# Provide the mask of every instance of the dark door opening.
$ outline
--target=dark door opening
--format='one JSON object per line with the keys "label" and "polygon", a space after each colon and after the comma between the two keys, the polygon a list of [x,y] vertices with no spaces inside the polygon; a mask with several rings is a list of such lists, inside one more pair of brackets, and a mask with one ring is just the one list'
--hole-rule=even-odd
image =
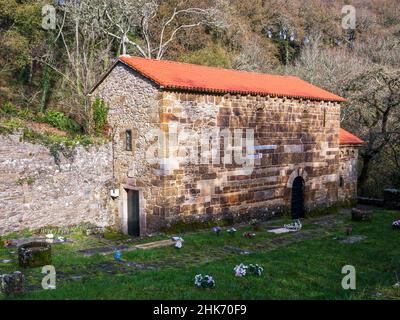
{"label": "dark door opening", "polygon": [[292,219],[296,219],[303,218],[304,216],[304,181],[302,177],[299,176],[294,179],[292,187],[291,209],[291,211]]}
{"label": "dark door opening", "polygon": [[139,191],[135,190],[127,190],[127,196],[128,226],[128,234],[132,236],[140,236],[140,232],[139,211]]}

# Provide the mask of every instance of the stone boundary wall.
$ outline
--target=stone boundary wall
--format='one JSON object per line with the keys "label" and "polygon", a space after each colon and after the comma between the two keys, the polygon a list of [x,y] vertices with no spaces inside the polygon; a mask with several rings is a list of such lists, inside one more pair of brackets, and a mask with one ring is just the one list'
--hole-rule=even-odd
{"label": "stone boundary wall", "polygon": [[35,229],[47,226],[72,226],[85,222],[101,226],[107,226],[116,224],[116,216],[109,213],[110,198],[108,185],[112,179],[111,152],[111,144],[100,146],[93,146],[87,149],[80,147],[75,148],[76,153],[73,159],[61,157],[61,162],[59,166],[54,162],[54,158],[46,147],[37,144],[21,141],[22,137],[19,133],[11,135],[0,135],[0,235],[29,228]]}
{"label": "stone boundary wall", "polygon": [[355,200],[357,197],[357,182],[358,174],[357,170],[358,150],[358,146],[342,145],[340,148],[339,171],[339,191],[338,189],[339,200],[342,201]]}

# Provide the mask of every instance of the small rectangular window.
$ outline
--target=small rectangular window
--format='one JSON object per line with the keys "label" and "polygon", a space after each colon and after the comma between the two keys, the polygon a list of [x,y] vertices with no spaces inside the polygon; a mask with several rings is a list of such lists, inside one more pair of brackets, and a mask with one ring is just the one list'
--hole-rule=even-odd
{"label": "small rectangular window", "polygon": [[132,151],[132,130],[126,130],[125,133],[125,143],[126,151]]}

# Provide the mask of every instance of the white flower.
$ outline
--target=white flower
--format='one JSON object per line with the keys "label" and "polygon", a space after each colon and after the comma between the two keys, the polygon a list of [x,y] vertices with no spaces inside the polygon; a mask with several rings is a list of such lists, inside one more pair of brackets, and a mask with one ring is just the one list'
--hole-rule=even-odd
{"label": "white flower", "polygon": [[177,241],[175,245],[176,248],[181,249],[183,245],[182,242],[183,241]]}
{"label": "white flower", "polygon": [[242,263],[240,265],[236,265],[234,269],[235,275],[235,276],[240,277],[244,276],[246,275],[246,271],[248,267]]}

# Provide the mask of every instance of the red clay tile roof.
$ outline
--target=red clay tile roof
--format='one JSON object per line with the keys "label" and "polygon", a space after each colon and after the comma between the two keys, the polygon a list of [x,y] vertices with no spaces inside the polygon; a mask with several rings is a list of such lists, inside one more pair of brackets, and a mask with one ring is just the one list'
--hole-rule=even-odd
{"label": "red clay tile roof", "polygon": [[347,100],[293,76],[281,76],[225,69],[163,60],[157,60],[135,57],[125,56],[121,56],[119,60],[125,64],[166,89],[179,89],[186,90],[218,93],[251,94],[267,95],[283,97],[303,98],[313,100],[319,100],[343,102]]}
{"label": "red clay tile roof", "polygon": [[340,140],[340,144],[343,145],[355,145],[364,144],[365,142],[361,139],[354,135],[344,129],[340,128],[339,138]]}

